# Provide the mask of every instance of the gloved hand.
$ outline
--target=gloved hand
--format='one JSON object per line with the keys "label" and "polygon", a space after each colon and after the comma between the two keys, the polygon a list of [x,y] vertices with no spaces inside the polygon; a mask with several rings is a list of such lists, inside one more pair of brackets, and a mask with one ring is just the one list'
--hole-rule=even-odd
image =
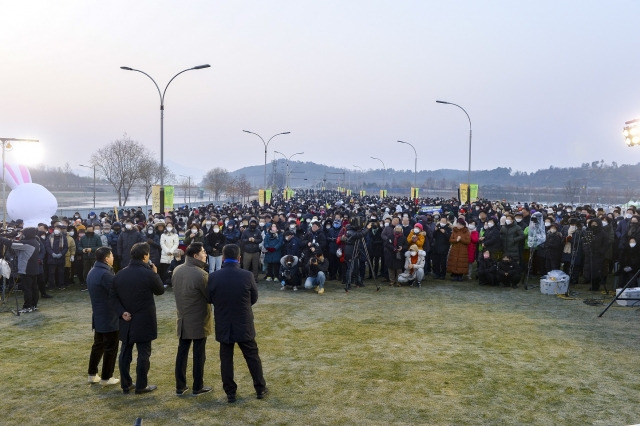
{"label": "gloved hand", "polygon": [[270,248],[267,248],[267,251],[271,253],[276,251],[276,249],[272,247],[268,247]]}
{"label": "gloved hand", "polygon": [[74,262],[74,256],[70,256],[70,262]]}
{"label": "gloved hand", "polygon": [[628,266],[623,269],[625,272],[629,272],[633,269],[632,268]]}

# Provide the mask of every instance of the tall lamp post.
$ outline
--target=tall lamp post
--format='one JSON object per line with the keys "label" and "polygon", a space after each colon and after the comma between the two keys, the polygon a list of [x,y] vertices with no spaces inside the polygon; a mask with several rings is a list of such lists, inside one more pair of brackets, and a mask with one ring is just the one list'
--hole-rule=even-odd
{"label": "tall lamp post", "polygon": [[266,175],[267,177],[267,150],[269,142],[274,138],[279,135],[291,134],[290,133],[289,131],[285,132],[278,133],[274,135],[265,142],[265,140],[259,134],[246,130],[242,131],[251,134],[253,134],[259,137],[263,143],[264,147],[264,185],[263,189],[266,189],[267,183],[266,185],[267,180]]}
{"label": "tall lamp post", "polygon": [[79,164],[79,166],[86,168],[93,169],[93,207],[95,210],[96,206],[96,169],[95,165],[91,166],[90,166]]}
{"label": "tall lamp post", "polygon": [[286,187],[288,190],[289,186],[289,162],[293,156],[297,155],[301,155],[305,152],[301,152],[295,153],[288,157],[283,153],[278,151],[274,151],[274,153],[277,153],[283,156],[287,159],[286,164]]}
{"label": "tall lamp post", "polygon": [[374,157],[369,157],[372,159],[380,161],[382,165],[383,169],[383,186],[386,181],[386,168],[384,163],[380,158]]}
{"label": "tall lamp post", "polygon": [[358,178],[358,186],[359,190],[362,190],[362,187],[361,176],[363,172],[363,168],[357,165],[353,165],[353,167],[360,169],[360,174]]}
{"label": "tall lamp post", "polygon": [[163,154],[164,156],[163,144],[164,110],[164,100],[167,89],[173,80],[179,75],[188,71],[209,68],[210,64],[205,64],[192,67],[179,72],[170,79],[162,92],[154,79],[150,75],[143,71],[125,66],[119,67],[124,70],[140,72],[148,77],[153,82],[157,89],[160,99],[160,174],[160,213],[164,215],[164,165]]}
{"label": "tall lamp post", "polygon": [[189,176],[182,175],[178,175],[178,176],[183,177],[188,179],[188,195],[189,205],[191,201],[190,198],[190,181],[191,177]]}
{"label": "tall lamp post", "polygon": [[399,143],[406,144],[412,147],[414,151],[415,156],[414,165],[414,188],[417,187],[417,153],[415,148],[411,143],[403,141],[398,140],[397,142]]}
{"label": "tall lamp post", "polygon": [[464,112],[468,119],[469,123],[469,144],[468,165],[467,188],[467,199],[469,204],[471,204],[471,195],[470,182],[471,162],[472,132],[472,128],[471,121],[469,115],[465,109],[459,105],[446,101],[436,100],[436,104],[437,103],[455,106],[459,108]]}
{"label": "tall lamp post", "polygon": [[8,138],[0,138],[0,142],[2,145],[2,181],[3,211],[3,229],[6,229],[6,217],[7,213],[6,204],[6,194],[5,171],[5,151],[12,148],[11,142],[34,142],[36,143],[40,141],[37,139]]}

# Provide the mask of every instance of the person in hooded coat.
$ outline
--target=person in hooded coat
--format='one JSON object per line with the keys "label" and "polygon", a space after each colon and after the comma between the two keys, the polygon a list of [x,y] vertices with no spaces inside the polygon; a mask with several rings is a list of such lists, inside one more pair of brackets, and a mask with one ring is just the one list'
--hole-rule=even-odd
{"label": "person in hooded coat", "polygon": [[584,268],[583,272],[586,282],[591,282],[591,291],[598,291],[606,271],[603,271],[604,261],[604,257],[607,246],[608,234],[603,231],[602,225],[599,218],[589,219],[587,231],[583,237],[584,253]]}
{"label": "person in hooded coat", "polygon": [[462,276],[468,272],[468,246],[471,242],[470,237],[470,233],[466,225],[466,221],[462,218],[458,218],[452,231],[449,241],[451,245],[447,261],[447,272],[451,273],[451,281],[462,281]]}

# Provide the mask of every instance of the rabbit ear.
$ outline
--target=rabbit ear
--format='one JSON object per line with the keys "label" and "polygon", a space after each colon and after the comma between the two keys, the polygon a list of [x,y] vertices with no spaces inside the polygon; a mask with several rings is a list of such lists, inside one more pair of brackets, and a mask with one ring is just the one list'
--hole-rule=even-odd
{"label": "rabbit ear", "polygon": [[5,163],[5,181],[8,186],[12,189],[14,189],[18,186],[24,183],[31,183],[31,176],[29,171],[27,167],[23,165],[17,165]]}

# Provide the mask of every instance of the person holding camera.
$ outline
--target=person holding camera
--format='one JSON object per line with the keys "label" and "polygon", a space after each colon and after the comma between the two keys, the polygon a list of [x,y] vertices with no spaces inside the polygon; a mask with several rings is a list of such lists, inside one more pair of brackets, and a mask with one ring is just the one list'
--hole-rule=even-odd
{"label": "person holding camera", "polygon": [[293,291],[297,291],[301,280],[299,268],[299,257],[290,255],[286,255],[281,258],[280,263],[279,278],[281,282],[281,290],[285,290],[286,286],[290,286],[293,287]]}
{"label": "person holding camera", "polygon": [[319,249],[315,251],[315,256],[311,257],[308,264],[306,265],[305,270],[307,277],[304,286],[307,290],[313,288],[320,294],[324,294],[324,285],[329,267],[329,262],[324,256],[322,251]]}

